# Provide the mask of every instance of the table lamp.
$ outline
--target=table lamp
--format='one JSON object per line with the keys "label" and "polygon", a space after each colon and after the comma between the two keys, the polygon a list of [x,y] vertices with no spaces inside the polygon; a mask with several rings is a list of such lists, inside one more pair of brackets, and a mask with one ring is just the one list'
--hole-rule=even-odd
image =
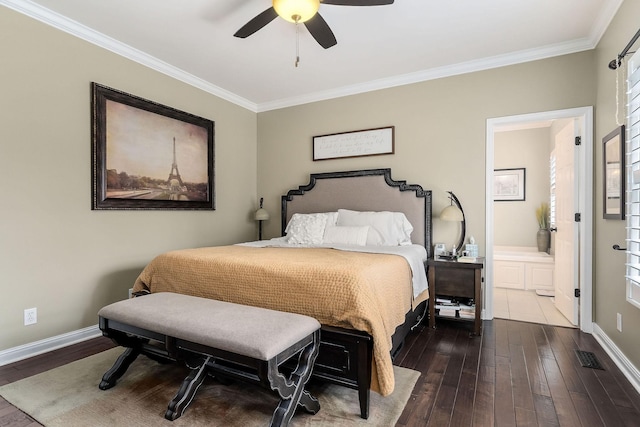
{"label": "table lamp", "polygon": [[456,245],[453,248],[451,256],[456,257],[456,252],[460,252],[464,243],[466,231],[466,224],[464,212],[458,199],[452,191],[448,191],[451,204],[445,207],[440,214],[440,219],[445,221],[456,222],[461,222],[461,233],[460,238]]}
{"label": "table lamp", "polygon": [[270,216],[267,210],[263,208],[263,198],[260,198],[259,208],[255,213],[254,218],[259,224],[259,240],[262,240],[262,222],[269,219],[271,217]]}

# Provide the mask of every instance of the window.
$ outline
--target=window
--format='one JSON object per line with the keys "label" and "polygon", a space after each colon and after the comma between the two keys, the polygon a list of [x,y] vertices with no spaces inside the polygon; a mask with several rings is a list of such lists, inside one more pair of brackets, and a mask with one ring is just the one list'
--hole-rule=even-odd
{"label": "window", "polygon": [[640,309],[640,52],[633,55],[629,61],[628,68],[628,101],[626,147],[626,157],[627,167],[626,171],[627,195],[626,209],[627,241],[626,286],[626,300]]}
{"label": "window", "polygon": [[549,228],[556,228],[556,160],[555,149],[551,152],[550,159],[550,202],[549,209]]}

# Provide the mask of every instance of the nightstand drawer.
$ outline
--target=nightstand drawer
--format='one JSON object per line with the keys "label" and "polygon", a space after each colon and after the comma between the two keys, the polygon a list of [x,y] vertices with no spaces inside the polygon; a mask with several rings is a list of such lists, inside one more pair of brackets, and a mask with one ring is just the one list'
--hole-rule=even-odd
{"label": "nightstand drawer", "polygon": [[[482,272],[484,265],[484,258],[478,258],[475,263],[463,262],[456,260],[436,260],[432,258],[427,260],[430,299],[429,306],[429,327],[436,328],[436,310],[441,317],[458,320],[473,320],[474,334],[480,336],[482,327],[481,313],[482,309]],[[453,317],[449,314],[453,309],[455,313]],[[468,313],[470,306],[472,313]],[[436,298],[441,298],[437,303]],[[469,319],[469,314],[474,316]],[[462,316],[464,310],[466,315]],[[443,310],[448,313],[443,314]]]}
{"label": "nightstand drawer", "polygon": [[437,283],[437,294],[440,295],[453,296],[469,298],[475,298],[475,292],[474,284],[475,276],[475,271],[471,269],[462,269],[443,268],[435,270],[435,279]]}

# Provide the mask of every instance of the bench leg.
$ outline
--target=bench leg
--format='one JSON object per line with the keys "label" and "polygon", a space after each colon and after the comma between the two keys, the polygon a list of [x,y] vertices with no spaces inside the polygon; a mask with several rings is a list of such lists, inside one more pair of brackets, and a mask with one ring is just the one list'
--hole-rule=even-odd
{"label": "bench leg", "polygon": [[127,348],[118,358],[112,367],[103,375],[102,380],[98,387],[102,390],[106,390],[111,388],[116,385],[116,381],[124,375],[128,368],[135,360],[140,353],[139,349]]}
{"label": "bench leg", "polygon": [[314,414],[318,412],[320,408],[319,402],[309,393],[304,388],[312,373],[313,365],[318,354],[319,346],[319,331],[315,331],[312,343],[302,350],[295,370],[288,379],[279,372],[277,364],[274,359],[268,362],[268,378],[272,390],[277,391],[281,398],[281,400],[273,415],[270,426],[275,427],[287,426],[293,416],[298,405],[302,406],[307,412]]}
{"label": "bench leg", "polygon": [[181,416],[194,398],[197,391],[203,382],[207,375],[207,365],[211,359],[211,355],[201,359],[202,363],[195,368],[191,370],[190,374],[185,378],[179,390],[173,399],[169,403],[165,416],[167,420],[173,421]]}

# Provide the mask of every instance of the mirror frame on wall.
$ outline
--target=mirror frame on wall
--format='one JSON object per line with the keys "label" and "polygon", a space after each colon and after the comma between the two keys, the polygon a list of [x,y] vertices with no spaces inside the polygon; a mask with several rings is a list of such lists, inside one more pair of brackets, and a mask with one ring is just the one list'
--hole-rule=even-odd
{"label": "mirror frame on wall", "polygon": [[621,125],[603,138],[603,219],[624,220],[625,214],[625,126]]}

